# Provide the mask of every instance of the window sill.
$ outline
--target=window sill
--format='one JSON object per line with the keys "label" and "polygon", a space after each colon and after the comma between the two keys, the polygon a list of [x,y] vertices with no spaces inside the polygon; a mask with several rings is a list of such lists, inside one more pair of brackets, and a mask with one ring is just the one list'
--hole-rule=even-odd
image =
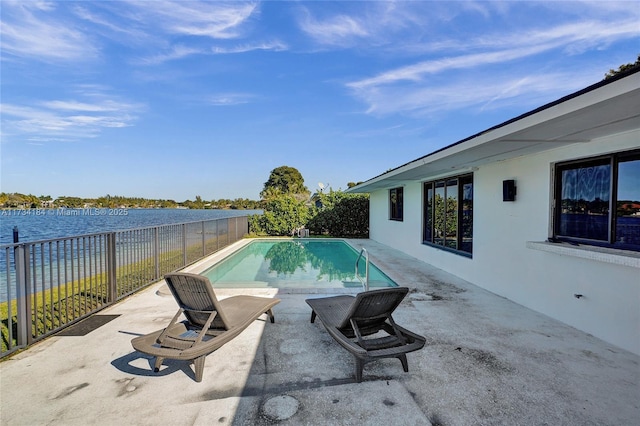
{"label": "window sill", "polygon": [[640,269],[640,253],[637,252],[585,245],[576,246],[568,243],[558,243],[544,242],[528,241],[525,246],[531,249],[543,251],[551,253],[569,256],[608,263],[636,268]]}

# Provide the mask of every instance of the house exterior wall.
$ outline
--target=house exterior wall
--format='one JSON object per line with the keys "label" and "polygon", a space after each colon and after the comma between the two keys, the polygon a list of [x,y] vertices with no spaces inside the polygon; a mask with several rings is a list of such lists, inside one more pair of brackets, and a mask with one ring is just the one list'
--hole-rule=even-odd
{"label": "house exterior wall", "polygon": [[[635,266],[626,266],[535,249],[527,242],[544,242],[549,235],[551,223],[552,165],[556,162],[582,158],[640,147],[640,130],[596,140],[484,166],[474,172],[474,208],[473,257],[469,258],[422,244],[422,182],[413,181],[404,183],[404,220],[400,222],[388,220],[388,190],[378,190],[371,194],[370,238],[397,249],[486,289],[640,355],[640,270]],[[517,193],[515,202],[502,202],[502,180],[516,179]],[[575,293],[585,296],[576,299]]]}

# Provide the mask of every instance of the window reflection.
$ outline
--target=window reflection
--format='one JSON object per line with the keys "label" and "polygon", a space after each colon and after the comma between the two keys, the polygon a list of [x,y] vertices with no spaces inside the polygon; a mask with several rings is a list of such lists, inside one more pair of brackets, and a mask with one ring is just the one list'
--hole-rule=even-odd
{"label": "window reflection", "polygon": [[556,179],[554,237],[567,240],[636,251],[640,251],[640,150],[615,153],[597,158],[561,163],[556,166]]}
{"label": "window reflection", "polygon": [[619,163],[618,172],[618,184],[616,214],[616,243],[627,244],[640,245],[640,159],[637,160],[625,161]]}
{"label": "window reflection", "polygon": [[607,163],[587,166],[577,166],[562,171],[562,181],[560,231],[562,235],[598,240],[608,240],[608,220],[610,193],[611,165]]}

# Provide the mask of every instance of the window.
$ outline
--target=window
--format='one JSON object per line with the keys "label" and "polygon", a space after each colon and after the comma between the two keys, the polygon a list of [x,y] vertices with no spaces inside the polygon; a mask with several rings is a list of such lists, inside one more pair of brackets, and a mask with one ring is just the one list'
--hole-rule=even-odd
{"label": "window", "polygon": [[554,239],[605,246],[636,251],[640,251],[640,150],[557,164],[555,171],[555,192]]}
{"label": "window", "polygon": [[473,228],[473,175],[466,175],[424,183],[424,220],[423,243],[468,255],[472,254]]}
{"label": "window", "polygon": [[403,221],[403,188],[401,187],[399,188],[394,188],[389,191],[390,215],[390,220]]}

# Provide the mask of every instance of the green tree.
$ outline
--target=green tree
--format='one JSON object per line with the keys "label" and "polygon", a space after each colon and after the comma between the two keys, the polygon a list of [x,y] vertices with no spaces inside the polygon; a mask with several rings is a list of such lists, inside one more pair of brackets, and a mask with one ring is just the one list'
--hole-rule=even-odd
{"label": "green tree", "polygon": [[637,60],[633,63],[629,63],[619,66],[617,70],[610,69],[605,75],[605,80],[614,77],[615,75],[629,71],[635,68],[640,68],[640,55],[639,53]]}
{"label": "green tree", "polygon": [[295,168],[288,166],[280,166],[271,171],[268,181],[264,183],[264,187],[260,195],[263,200],[267,200],[282,195],[293,195],[298,199],[307,199],[311,193],[304,184],[304,180],[300,172]]}
{"label": "green tree", "polygon": [[196,195],[196,199],[194,203],[196,209],[204,209],[204,203],[200,195]]}
{"label": "green tree", "polygon": [[250,230],[252,234],[258,235],[281,236],[291,235],[294,230],[303,226],[312,218],[312,208],[308,206],[305,202],[299,200],[293,195],[280,195],[280,196],[266,200],[264,204],[264,213],[261,215],[254,215],[250,217]]}
{"label": "green tree", "polygon": [[86,204],[84,199],[78,197],[65,196],[57,198],[58,206],[62,207],[73,208],[82,208]]}
{"label": "green tree", "polygon": [[96,206],[104,208],[108,208],[115,207],[115,200],[112,200],[111,196],[108,193],[107,195],[97,198],[95,201]]}

